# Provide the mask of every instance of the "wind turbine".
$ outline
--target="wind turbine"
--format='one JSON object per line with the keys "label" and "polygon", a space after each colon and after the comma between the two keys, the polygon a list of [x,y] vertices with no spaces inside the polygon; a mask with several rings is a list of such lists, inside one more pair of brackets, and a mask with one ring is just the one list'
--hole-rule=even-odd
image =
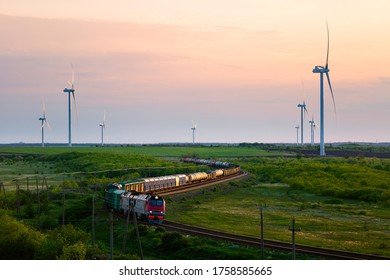
{"label": "wind turbine", "polygon": [[70,147],[72,146],[71,135],[71,94],[72,96],[76,111],[76,116],[77,114],[77,108],[75,96],[74,81],[74,74],[73,65],[71,64],[72,71],[72,75],[71,82],[68,81],[68,84],[72,87],[70,88],[66,88],[62,91],[65,93],[68,93],[68,146]]}
{"label": "wind turbine", "polygon": [[303,104],[298,104],[297,107],[299,107],[301,110],[301,145],[303,145],[303,126],[304,128],[303,122],[305,111],[307,114],[307,111],[305,101],[303,101]]}
{"label": "wind turbine", "polygon": [[314,73],[319,73],[320,75],[320,156],[325,156],[324,132],[324,84],[323,82],[324,78],[324,74],[326,74],[327,79],[331,94],[335,111],[336,113],[336,108],[335,103],[334,96],[330,80],[329,73],[328,63],[329,53],[329,32],[328,23],[327,25],[327,49],[326,62],[325,66],[318,66],[316,65],[314,69],[311,71]]}
{"label": "wind turbine", "polygon": [[106,113],[104,109],[104,111],[103,122],[98,125],[101,127],[101,146],[105,145],[104,144],[104,133],[105,127]]}
{"label": "wind turbine", "polygon": [[312,120],[309,121],[311,129],[311,144],[313,147],[314,143],[314,132],[316,125],[316,124],[313,117],[312,116]]}
{"label": "wind turbine", "polygon": [[50,126],[47,120],[45,113],[45,104],[43,101],[43,116],[38,119],[41,121],[41,126],[42,142],[42,147],[44,147],[44,128],[46,124],[47,124],[50,129]]}
{"label": "wind turbine", "polygon": [[297,143],[298,146],[299,142],[299,124],[295,127],[297,131],[297,137],[296,135],[297,141],[296,139]]}
{"label": "wind turbine", "polygon": [[195,144],[195,132],[197,124],[193,121],[192,122],[193,127],[192,125],[191,129],[193,133],[193,144]]}

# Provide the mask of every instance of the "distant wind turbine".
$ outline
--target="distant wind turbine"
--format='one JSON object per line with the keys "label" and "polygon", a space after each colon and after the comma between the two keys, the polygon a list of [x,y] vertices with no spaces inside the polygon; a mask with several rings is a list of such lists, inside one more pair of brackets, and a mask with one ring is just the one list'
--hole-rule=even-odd
{"label": "distant wind turbine", "polygon": [[297,131],[297,135],[296,138],[297,146],[299,143],[299,124],[295,127]]}
{"label": "distant wind turbine", "polygon": [[192,121],[192,125],[191,129],[193,133],[193,144],[195,144],[195,132],[197,125],[194,121]]}
{"label": "distant wind turbine", "polygon": [[329,32],[328,23],[327,26],[327,49],[326,62],[325,66],[315,66],[315,68],[311,71],[314,73],[319,73],[320,75],[320,156],[325,156],[324,132],[324,86],[323,82],[324,78],[324,74],[326,74],[327,79],[331,94],[335,111],[336,113],[336,108],[335,103],[334,96],[330,80],[329,73],[328,63],[329,53]]}
{"label": "distant wind turbine", "polygon": [[72,96],[76,111],[76,118],[78,114],[77,112],[77,108],[75,96],[74,81],[74,74],[73,65],[71,64],[72,71],[72,75],[71,82],[68,81],[68,83],[71,87],[70,89],[66,88],[62,91],[65,93],[68,93],[68,145],[69,147],[72,146],[71,135],[71,94]]}
{"label": "distant wind turbine", "polygon": [[298,104],[297,107],[299,107],[301,112],[301,123],[300,121],[301,127],[301,145],[303,145],[303,127],[304,127],[303,123],[305,112],[307,113],[307,111],[305,101],[303,101],[303,104]]}
{"label": "distant wind turbine", "polygon": [[41,121],[41,126],[42,142],[42,147],[44,147],[44,130],[46,123],[49,128],[50,128],[49,122],[47,120],[45,112],[45,104],[43,101],[43,116],[38,119]]}
{"label": "distant wind turbine", "polygon": [[314,143],[314,133],[316,125],[316,124],[313,117],[312,116],[312,120],[309,121],[311,129],[311,144],[313,147]]}
{"label": "distant wind turbine", "polygon": [[101,146],[104,146],[104,133],[105,127],[106,113],[104,109],[104,111],[103,122],[98,125],[101,127]]}

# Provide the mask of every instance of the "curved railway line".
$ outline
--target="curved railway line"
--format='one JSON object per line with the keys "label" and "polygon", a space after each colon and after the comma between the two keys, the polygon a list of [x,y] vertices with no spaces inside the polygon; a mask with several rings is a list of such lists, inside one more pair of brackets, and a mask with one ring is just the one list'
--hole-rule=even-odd
{"label": "curved railway line", "polygon": [[[207,229],[165,220],[161,226],[170,231],[175,231],[184,234],[198,236],[215,239],[240,245],[248,246],[252,246],[260,248],[262,243],[260,238],[239,235]],[[332,260],[390,260],[389,258],[383,256],[363,254],[315,247],[295,244],[295,252],[301,254]],[[270,240],[264,240],[264,248],[274,250],[289,252],[292,250],[292,244],[285,242]]]}

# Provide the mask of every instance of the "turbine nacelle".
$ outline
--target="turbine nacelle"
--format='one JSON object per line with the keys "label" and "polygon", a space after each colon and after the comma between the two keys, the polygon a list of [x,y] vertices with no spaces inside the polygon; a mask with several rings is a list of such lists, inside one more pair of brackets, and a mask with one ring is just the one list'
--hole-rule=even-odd
{"label": "turbine nacelle", "polygon": [[315,73],[328,73],[329,71],[329,69],[327,67],[321,66],[316,65],[312,72]]}
{"label": "turbine nacelle", "polygon": [[71,89],[66,88],[62,91],[65,93],[70,93],[74,94],[75,90],[76,89],[71,88]]}

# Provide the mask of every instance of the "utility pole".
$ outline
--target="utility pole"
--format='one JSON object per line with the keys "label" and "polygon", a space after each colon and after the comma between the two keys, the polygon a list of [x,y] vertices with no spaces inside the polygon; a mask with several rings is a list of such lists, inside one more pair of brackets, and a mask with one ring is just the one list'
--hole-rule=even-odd
{"label": "utility pole", "polygon": [[95,225],[94,225],[95,223],[94,218],[95,208],[94,195],[92,195],[92,234],[91,232],[92,236],[91,235],[92,242],[92,246],[94,249],[95,245]]}
{"label": "utility pole", "polygon": [[40,231],[41,227],[40,214],[40,198],[39,189],[38,182],[38,178],[36,178],[36,184],[37,198],[38,210],[37,208],[38,214],[38,228]]}
{"label": "utility pole", "polygon": [[65,224],[65,193],[63,190],[62,197],[62,226],[66,225]]}
{"label": "utility pole", "polygon": [[295,225],[295,216],[293,216],[292,225],[292,227],[289,227],[289,230],[292,231],[292,259],[295,260],[295,232],[297,231],[301,231],[301,228],[300,227],[296,228]]}
{"label": "utility pole", "polygon": [[260,206],[260,221],[261,237],[261,258],[264,259],[264,235],[263,218],[263,208],[264,207]]}
{"label": "utility pole", "polygon": [[109,218],[110,228],[110,260],[113,260],[113,210],[111,209]]}
{"label": "utility pole", "polygon": [[16,179],[16,199],[17,215],[18,219],[20,219],[20,196],[19,187],[19,183]]}
{"label": "utility pole", "polygon": [[128,209],[126,221],[125,229],[123,237],[122,252],[126,251],[125,250],[126,243],[126,239],[127,235],[129,222],[130,216],[130,207],[128,207]]}
{"label": "utility pole", "polygon": [[47,181],[45,176],[43,176],[42,179],[42,191],[45,185],[46,187],[46,191],[48,191],[48,186]]}
{"label": "utility pole", "polygon": [[141,242],[139,233],[137,221],[135,212],[134,207],[134,201],[131,202],[131,207],[133,215],[133,221],[136,233],[138,243],[138,247],[141,260],[143,260],[143,255]]}

